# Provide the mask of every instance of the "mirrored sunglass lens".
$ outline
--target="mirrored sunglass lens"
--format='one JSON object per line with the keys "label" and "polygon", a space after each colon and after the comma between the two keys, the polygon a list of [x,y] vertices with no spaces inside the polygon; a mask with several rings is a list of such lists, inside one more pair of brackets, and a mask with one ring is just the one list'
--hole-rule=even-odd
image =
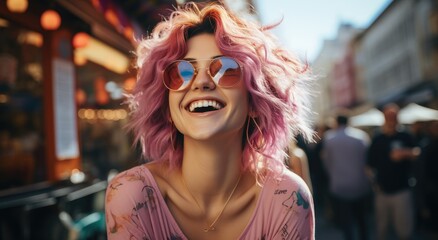
{"label": "mirrored sunglass lens", "polygon": [[183,89],[185,87],[189,84],[195,73],[195,71],[193,67],[190,62],[184,61],[179,61],[172,64],[168,67],[167,74],[167,85],[170,89],[175,90]]}
{"label": "mirrored sunglass lens", "polygon": [[241,78],[241,70],[238,64],[234,59],[226,57],[221,57],[216,59],[215,59],[211,62],[210,67],[210,73],[215,82],[220,86],[225,87],[230,87],[236,84]]}
{"label": "mirrored sunglass lens", "polygon": [[184,84],[187,84],[191,80],[194,75],[194,71],[195,71],[191,63],[190,63],[186,61],[180,61],[178,64],[178,70],[180,75],[184,82]]}

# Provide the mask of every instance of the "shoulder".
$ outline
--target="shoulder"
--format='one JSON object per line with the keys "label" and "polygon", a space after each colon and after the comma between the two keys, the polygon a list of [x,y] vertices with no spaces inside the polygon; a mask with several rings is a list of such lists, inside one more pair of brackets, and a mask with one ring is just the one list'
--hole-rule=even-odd
{"label": "shoulder", "polygon": [[346,133],[347,132],[354,135],[363,137],[364,136],[368,136],[368,134],[364,131],[360,129],[353,127],[347,127],[346,129]]}
{"label": "shoulder", "polygon": [[149,189],[147,188],[156,190],[156,185],[152,176],[150,172],[144,165],[140,165],[127,170],[122,172],[118,174],[109,182],[106,193],[106,201],[107,205],[111,204],[116,204],[123,199],[137,200],[142,198],[142,191]]}
{"label": "shoulder", "polygon": [[280,232],[285,233],[289,236],[299,236],[298,239],[313,239],[312,237],[314,233],[314,209],[312,196],[309,189],[303,180],[297,175],[289,171],[285,171],[279,179],[268,179],[264,184],[261,197],[263,207],[264,217],[268,216],[272,223],[269,227],[271,229],[281,229]]}
{"label": "shoulder", "polygon": [[313,202],[311,193],[305,182],[299,176],[294,173],[290,171],[284,171],[283,175],[278,179],[271,178],[266,181],[263,187],[262,193],[261,197],[267,202],[271,202],[272,207],[281,211],[281,212],[286,211],[293,210],[297,213],[301,213],[305,214],[313,209]]}
{"label": "shoulder", "polygon": [[[293,194],[294,192],[298,193],[307,199],[311,200],[311,194],[308,188],[306,183],[303,180],[303,179],[296,174],[290,171],[284,171],[282,175],[279,179],[274,179],[272,178],[267,180],[266,185],[265,187],[271,189],[271,191],[273,190],[274,195],[281,195],[285,193]],[[286,190],[286,193],[285,191],[281,190]]]}
{"label": "shoulder", "polygon": [[105,207],[107,230],[109,239],[169,239],[169,233],[178,236],[182,236],[177,227],[173,221],[156,180],[161,177],[155,173],[155,169],[151,168],[149,164],[145,164],[130,169],[120,173],[110,181],[106,192]]}
{"label": "shoulder", "polygon": [[323,141],[329,141],[329,140],[337,135],[337,133],[336,129],[331,129],[329,130],[325,133],[323,137]]}
{"label": "shoulder", "polygon": [[373,136],[372,138],[372,142],[385,141],[389,138],[384,134],[381,132],[376,132]]}
{"label": "shoulder", "polygon": [[360,129],[352,127],[348,127],[347,129],[346,127],[346,133],[352,138],[362,141],[369,141],[369,135],[364,131]]}
{"label": "shoulder", "polygon": [[121,186],[125,187],[126,186],[134,186],[138,183],[143,183],[151,180],[149,178],[150,173],[148,169],[143,165],[139,165],[132,168],[119,173],[113,178],[111,179],[109,183],[109,187],[113,186],[109,190],[113,189],[117,189],[121,187]]}
{"label": "shoulder", "polygon": [[158,191],[151,175],[147,168],[142,165],[141,166],[137,166],[120,173],[110,181],[106,192],[105,207],[107,230],[109,239],[127,239],[129,235],[141,236],[145,236],[147,230],[140,226],[146,226],[142,224],[150,215],[152,220],[152,215],[144,213],[145,209],[156,209],[156,204],[158,201]]}
{"label": "shoulder", "polygon": [[152,189],[159,192],[163,195],[165,194],[166,186],[164,179],[164,170],[160,169],[161,164],[151,163],[149,164],[143,164],[124,171],[115,176],[108,184],[107,192],[107,196],[110,197],[113,195],[121,195],[125,197],[129,196],[132,197],[142,197],[140,193],[146,189]]}
{"label": "shoulder", "polygon": [[303,149],[297,147],[292,150],[292,154],[291,158],[297,159],[302,162],[307,160],[307,158],[306,154]]}
{"label": "shoulder", "polygon": [[400,129],[393,135],[389,138],[389,141],[402,141],[404,144],[409,145],[413,144],[414,140],[414,138],[412,134],[406,130],[402,129]]}
{"label": "shoulder", "polygon": [[397,134],[399,138],[402,138],[409,139],[413,138],[413,135],[409,132],[405,130],[401,130],[403,131],[398,131]]}

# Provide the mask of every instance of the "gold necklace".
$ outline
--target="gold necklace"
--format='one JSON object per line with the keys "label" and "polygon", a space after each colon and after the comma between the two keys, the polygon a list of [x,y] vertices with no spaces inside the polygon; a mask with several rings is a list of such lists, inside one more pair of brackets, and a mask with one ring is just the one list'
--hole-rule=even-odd
{"label": "gold necklace", "polygon": [[[202,230],[205,232],[214,231],[215,229],[214,225],[215,225],[220,218],[225,209],[232,197],[240,182],[241,176],[241,174],[240,174],[235,186],[234,187],[232,191],[224,205],[219,213],[211,224],[208,224],[208,222],[206,222],[206,227]],[[206,215],[205,213],[196,199],[190,190],[184,178],[185,177],[181,177],[184,185],[195,202],[199,209],[200,209],[204,216]]]}

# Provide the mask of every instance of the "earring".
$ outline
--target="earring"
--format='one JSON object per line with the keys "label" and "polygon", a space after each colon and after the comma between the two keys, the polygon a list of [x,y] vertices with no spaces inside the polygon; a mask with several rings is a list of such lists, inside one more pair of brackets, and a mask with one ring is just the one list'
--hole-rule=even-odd
{"label": "earring", "polygon": [[[255,119],[251,116],[248,116],[248,120],[246,130],[246,138],[249,145],[253,150],[258,152],[261,148],[259,145],[256,149],[254,146],[253,146],[249,138],[249,127],[251,120],[253,121],[255,126],[259,132],[261,137],[263,137],[263,134],[260,127],[257,123]],[[260,141],[262,142],[257,144],[258,145],[263,144],[263,141]]]}
{"label": "earring", "polygon": [[170,139],[171,145],[173,150],[175,151],[176,149],[173,139],[173,134],[174,136],[173,131],[171,131],[170,135]]}
{"label": "earring", "polygon": [[173,140],[174,130],[174,125],[171,117],[169,115],[168,120],[169,124],[170,122],[170,143],[171,145],[173,150],[174,150],[175,152],[176,148],[175,144]]}

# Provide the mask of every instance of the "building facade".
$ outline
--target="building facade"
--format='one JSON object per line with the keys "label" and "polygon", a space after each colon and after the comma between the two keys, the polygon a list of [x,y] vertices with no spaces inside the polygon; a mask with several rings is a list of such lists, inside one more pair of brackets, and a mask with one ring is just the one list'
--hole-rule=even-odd
{"label": "building facade", "polygon": [[361,30],[346,23],[339,25],[337,36],[333,39],[328,39],[324,41],[322,49],[312,65],[313,70],[317,77],[316,88],[316,96],[312,106],[318,114],[314,122],[324,124],[332,114],[333,109],[342,107],[345,108],[349,107],[360,101],[358,97],[363,96],[357,92],[357,86],[354,56],[355,52],[351,44],[352,41]]}
{"label": "building facade", "polygon": [[393,0],[367,28],[362,30],[358,29],[350,31],[350,38],[326,40],[321,52],[313,64],[319,78],[318,84],[320,89],[314,107],[319,114],[319,121],[325,121],[331,112],[339,107],[348,108],[357,113],[363,112],[374,106],[379,108],[390,102],[398,103],[402,107],[410,103],[417,103],[437,109],[438,105],[437,89],[438,83],[438,0]]}
{"label": "building facade", "polygon": [[363,70],[363,78],[367,91],[367,100],[375,105],[380,105],[392,101],[397,101],[404,92],[408,89],[419,84],[422,80],[420,52],[419,48],[420,44],[419,37],[420,33],[417,27],[418,17],[416,14],[416,8],[419,1],[408,1],[403,0],[392,2],[388,7],[362,35],[360,38],[360,46],[357,52],[358,64]]}

